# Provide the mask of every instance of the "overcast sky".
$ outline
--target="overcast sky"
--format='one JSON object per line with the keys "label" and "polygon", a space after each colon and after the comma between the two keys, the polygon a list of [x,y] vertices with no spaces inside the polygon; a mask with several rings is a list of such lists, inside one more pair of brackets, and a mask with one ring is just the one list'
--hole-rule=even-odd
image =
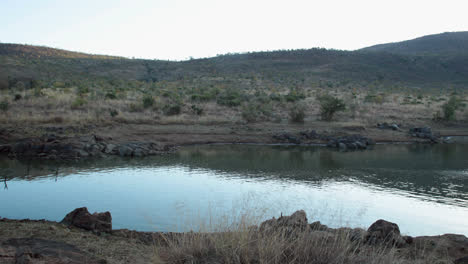
{"label": "overcast sky", "polygon": [[69,0],[0,0],[0,41],[4,43],[15,43],[41,45],[96,54],[116,55],[139,58],[181,60],[189,58],[209,57],[230,52],[238,52],[319,47],[352,50],[376,44],[410,39],[425,35],[450,31],[468,31],[468,0],[349,0],[345,1],[331,0],[282,0],[170,0],[164,1],[152,0]]}

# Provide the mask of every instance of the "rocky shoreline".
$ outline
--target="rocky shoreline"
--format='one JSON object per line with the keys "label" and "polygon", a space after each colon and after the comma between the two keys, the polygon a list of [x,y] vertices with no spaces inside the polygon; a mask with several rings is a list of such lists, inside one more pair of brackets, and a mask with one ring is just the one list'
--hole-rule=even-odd
{"label": "rocky shoreline", "polygon": [[[68,214],[60,223],[43,220],[15,220],[0,218],[0,263],[83,263],[84,259],[88,263],[113,263],[111,259],[106,259],[105,255],[87,252],[75,245],[71,236],[67,235],[68,239],[57,241],[53,239],[54,235],[41,237],[39,230],[33,230],[33,235],[26,233],[15,233],[15,238],[3,228],[14,226],[33,226],[33,229],[43,229],[50,234],[62,232],[69,234],[73,232],[81,238],[92,240],[103,239],[109,243],[128,241],[132,241],[141,247],[150,247],[167,248],[177,242],[180,237],[194,233],[178,233],[140,232],[123,229],[117,230],[112,230],[112,215],[108,212],[90,214],[86,208],[78,208]],[[279,234],[293,244],[298,237],[306,236],[318,240],[323,240],[323,245],[339,237],[344,239],[364,252],[369,248],[385,248],[385,250],[393,250],[403,257],[409,257],[415,252],[422,249],[426,255],[432,254],[441,261],[436,263],[448,263],[461,264],[468,263],[468,239],[465,235],[448,234],[437,236],[423,236],[417,237],[403,236],[397,224],[380,219],[373,223],[367,230],[359,228],[330,228],[317,221],[309,224],[305,211],[300,210],[289,216],[283,216],[264,221],[259,226],[250,226],[247,231],[257,237],[267,237]],[[451,262],[442,262],[444,258]],[[126,256],[129,260],[133,256]],[[222,236],[223,232],[216,235]],[[145,263],[137,261],[134,263]]]}
{"label": "rocky shoreline", "polygon": [[[99,158],[112,155],[123,157],[140,157],[154,155],[159,155],[172,152],[179,146],[191,144],[224,143],[286,144],[291,145],[322,145],[342,151],[364,150],[377,143],[390,141],[361,134],[318,132],[314,130],[305,130],[293,132],[284,132],[268,133],[242,138],[242,136],[232,132],[219,139],[202,139],[195,142],[186,142],[180,139],[172,143],[166,139],[161,140],[150,138],[130,140],[114,139],[110,136],[91,132],[74,136],[67,136],[63,129],[54,129],[55,133],[45,133],[40,136],[24,138],[11,138],[5,137],[4,144],[0,144],[0,154],[6,155],[11,158],[45,159],[50,160],[73,160],[87,158]],[[407,135],[405,143],[450,143],[447,139],[432,131],[431,127],[422,127],[410,128],[406,133],[395,124],[377,124],[377,130],[395,130],[396,126],[398,133]],[[389,142],[402,143],[401,139]],[[185,137],[191,137],[190,132]]]}

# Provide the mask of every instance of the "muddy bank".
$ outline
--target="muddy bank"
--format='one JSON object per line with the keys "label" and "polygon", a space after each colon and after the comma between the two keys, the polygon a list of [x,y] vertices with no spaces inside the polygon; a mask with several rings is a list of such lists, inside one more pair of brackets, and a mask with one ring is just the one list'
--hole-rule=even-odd
{"label": "muddy bank", "polygon": [[103,157],[110,155],[116,155],[124,157],[139,157],[151,155],[158,155],[174,151],[178,146],[198,144],[217,143],[293,144],[303,145],[320,144],[343,151],[362,150],[376,143],[439,143],[444,142],[444,135],[468,135],[468,128],[445,128],[436,130],[425,127],[404,127],[400,125],[397,129],[390,125],[384,126],[380,125],[369,127],[348,125],[334,126],[327,124],[318,124],[314,126],[267,124],[233,126],[229,125],[219,125],[215,126],[197,125],[188,126],[180,125],[135,125],[72,127],[51,126],[37,127],[31,130],[15,127],[0,129],[0,154],[8,155],[12,158],[22,158],[62,160]]}
{"label": "muddy bank", "polygon": [[[468,238],[463,235],[449,234],[438,236],[429,236],[411,237],[402,235],[397,224],[382,220],[378,220],[367,229],[355,228],[330,228],[317,221],[310,223],[304,211],[298,211],[290,216],[283,216],[264,221],[258,225],[215,233],[178,233],[140,232],[128,230],[112,230],[112,218],[109,212],[90,214],[86,208],[78,208],[67,215],[61,223],[42,220],[15,220],[0,218],[0,263],[85,263],[160,263],[184,263],[176,255],[187,246],[187,241],[197,241],[201,238],[215,241],[233,238],[242,233],[243,239],[252,239],[252,243],[273,238],[288,243],[289,248],[308,246],[300,241],[304,238],[315,251],[318,245],[324,249],[336,249],[338,243],[350,251],[348,258],[359,260],[363,263],[372,263],[368,257],[376,257],[370,253],[376,251],[381,256],[392,253],[391,259],[399,263],[467,263],[468,251]],[[211,252],[213,263],[224,263],[216,253]],[[192,263],[202,263],[206,256],[200,259],[192,259]],[[195,245],[199,247],[216,246],[208,243]],[[323,258],[324,263],[334,263]],[[308,263],[295,261],[293,263]]]}

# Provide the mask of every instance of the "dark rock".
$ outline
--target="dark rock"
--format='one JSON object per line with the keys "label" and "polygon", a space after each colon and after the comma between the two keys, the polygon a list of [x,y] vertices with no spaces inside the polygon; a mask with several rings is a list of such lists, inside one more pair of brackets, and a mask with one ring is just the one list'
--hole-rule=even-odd
{"label": "dark rock", "polygon": [[399,228],[397,224],[380,219],[375,222],[368,228],[366,237],[365,239],[366,243],[373,245],[383,243],[390,243],[399,247],[400,247],[406,244],[406,242],[401,236]]}
{"label": "dark rock", "polygon": [[113,144],[107,144],[104,150],[104,153],[109,154],[114,153],[114,149],[115,150],[117,146]]}
{"label": "dark rock", "polygon": [[289,143],[298,144],[302,143],[301,142],[301,140],[297,137],[289,133],[281,133],[273,135],[273,138],[280,141],[285,141]]}
{"label": "dark rock", "polygon": [[412,128],[409,130],[409,134],[413,137],[415,137],[423,139],[427,139],[433,143],[438,143],[440,138],[440,136],[434,135],[431,128],[429,127],[414,127],[416,128]]}
{"label": "dark rock", "polygon": [[112,230],[112,218],[110,212],[98,213],[90,214],[85,206],[81,208],[78,208],[67,214],[61,223],[69,226],[73,226],[87,230],[92,231],[96,233],[105,232],[110,233]]}
{"label": "dark rock", "polygon": [[10,239],[4,242],[0,245],[0,263],[16,263],[39,264],[47,263],[50,264],[74,264],[87,263],[89,264],[108,263],[104,260],[100,260],[88,255],[74,246],[66,243],[41,239],[35,238],[13,238],[15,239]]}
{"label": "dark rock", "polygon": [[388,129],[396,131],[399,131],[400,130],[400,126],[396,124],[391,124],[384,122],[386,123],[381,123],[377,124],[377,128],[382,129]]}
{"label": "dark rock", "polygon": [[282,232],[287,235],[291,235],[296,234],[299,232],[303,232],[310,229],[306,215],[306,214],[303,210],[299,210],[294,213],[290,216],[282,216],[277,219],[273,218],[269,220],[262,222],[260,226],[259,231],[264,234],[271,234],[277,232]]}
{"label": "dark rock", "polygon": [[338,138],[329,137],[328,140],[327,147],[333,148],[337,148],[343,151],[348,150],[350,150],[367,149],[367,145],[372,145],[376,143],[372,140],[372,139],[364,137],[360,135],[347,135],[349,136],[336,137]]}
{"label": "dark rock", "polygon": [[119,156],[126,157],[132,156],[134,150],[130,147],[126,145],[123,145],[118,147],[118,152]]}
{"label": "dark rock", "polygon": [[455,264],[468,264],[468,256],[466,256],[455,260],[454,263]]}
{"label": "dark rock", "polygon": [[413,237],[409,236],[404,236],[402,237],[403,239],[408,244],[412,244],[413,242]]}
{"label": "dark rock", "polygon": [[12,152],[20,154],[25,152],[30,149],[31,143],[26,141],[27,142],[19,142],[13,145]]}
{"label": "dark rock", "polygon": [[349,233],[349,238],[351,242],[359,242],[364,241],[367,235],[368,234],[366,230],[359,228],[353,228]]}
{"label": "dark rock", "polygon": [[312,231],[327,231],[329,229],[328,226],[321,224],[321,222],[319,221],[315,221],[317,222],[314,222],[309,225]]}
{"label": "dark rock", "polygon": [[302,137],[306,139],[317,139],[319,137],[318,133],[314,130],[309,130],[305,131],[301,131],[300,133],[301,137]]}
{"label": "dark rock", "polygon": [[366,144],[360,141],[356,141],[355,143],[358,149],[365,149],[367,148]]}
{"label": "dark rock", "polygon": [[0,145],[0,153],[5,152],[3,153],[8,153],[10,152],[12,148],[11,145]]}
{"label": "dark rock", "polygon": [[338,144],[338,148],[343,151],[346,151],[347,149],[347,145],[345,143],[339,142]]}

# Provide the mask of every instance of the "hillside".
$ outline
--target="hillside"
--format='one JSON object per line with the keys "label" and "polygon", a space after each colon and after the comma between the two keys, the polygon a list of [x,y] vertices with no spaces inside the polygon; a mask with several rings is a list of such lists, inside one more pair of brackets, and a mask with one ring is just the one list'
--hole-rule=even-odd
{"label": "hillside", "polygon": [[[454,43],[463,43],[464,33],[454,34],[450,33],[425,37],[400,44],[385,44],[356,51],[346,51],[319,49],[274,51],[224,55],[212,58],[191,60],[182,62],[130,59],[119,57],[87,54],[36,46],[9,44],[0,44],[0,89],[14,86],[19,82],[23,82],[28,88],[34,80],[50,84],[57,81],[66,83],[95,82],[107,82],[112,80],[155,82],[162,81],[198,80],[202,78],[223,78],[232,82],[254,78],[264,80],[276,86],[300,86],[336,87],[383,88],[391,86],[425,88],[456,87],[463,88],[468,86],[468,47],[459,44],[455,50],[455,45],[436,45],[444,42],[440,36],[450,36]],[[399,46],[406,47],[407,53],[422,47],[419,54],[431,52],[432,56],[419,56],[396,54],[391,50],[402,50]],[[458,56],[434,56],[450,51],[457,52]]]}
{"label": "hillside", "polygon": [[383,44],[373,46],[361,49],[361,51],[388,52],[396,54],[409,55],[427,55],[450,56],[468,55],[468,31],[464,32],[449,32],[425,36],[410,40],[399,42]]}

